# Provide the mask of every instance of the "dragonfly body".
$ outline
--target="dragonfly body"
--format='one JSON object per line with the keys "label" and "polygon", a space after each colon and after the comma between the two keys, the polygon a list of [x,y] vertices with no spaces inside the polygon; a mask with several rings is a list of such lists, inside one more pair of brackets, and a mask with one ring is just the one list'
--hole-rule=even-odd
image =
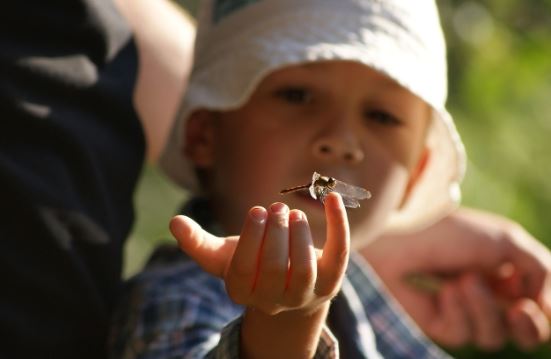
{"label": "dragonfly body", "polygon": [[315,172],[313,177],[311,186],[309,186],[309,191],[311,195],[314,199],[319,199],[323,200],[328,193],[334,191],[337,181],[334,177],[322,176]]}
{"label": "dragonfly body", "polygon": [[338,192],[341,196],[346,207],[355,208],[360,207],[359,200],[369,199],[371,196],[370,192],[362,188],[335,179],[335,178],[327,176],[323,176],[316,172],[314,172],[311,183],[282,190],[280,193],[285,194],[298,191],[308,190],[312,198],[320,200],[323,203],[326,196],[331,192]]}

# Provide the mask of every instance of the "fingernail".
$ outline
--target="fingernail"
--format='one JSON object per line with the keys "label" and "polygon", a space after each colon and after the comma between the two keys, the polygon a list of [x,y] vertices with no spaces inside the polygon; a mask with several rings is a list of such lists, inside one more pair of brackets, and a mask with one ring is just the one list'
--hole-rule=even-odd
{"label": "fingernail", "polygon": [[254,221],[258,223],[262,223],[266,221],[267,215],[266,210],[262,207],[253,207],[250,211],[250,216]]}
{"label": "fingernail", "polygon": [[306,219],[305,215],[302,211],[298,210],[293,210],[292,212],[291,210],[289,217],[289,221],[296,222],[305,221]]}
{"label": "fingernail", "polygon": [[275,203],[270,206],[270,208],[271,212],[277,214],[284,214],[288,212],[289,211],[288,207],[284,203],[278,202]]}

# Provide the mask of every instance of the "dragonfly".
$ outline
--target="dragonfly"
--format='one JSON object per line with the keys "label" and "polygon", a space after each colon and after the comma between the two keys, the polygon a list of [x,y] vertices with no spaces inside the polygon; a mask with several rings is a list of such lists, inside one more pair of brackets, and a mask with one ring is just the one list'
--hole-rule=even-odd
{"label": "dragonfly", "polygon": [[331,192],[336,192],[340,194],[346,207],[353,208],[361,207],[359,201],[371,198],[371,193],[366,189],[343,182],[331,177],[322,175],[316,172],[314,172],[310,183],[294,187],[281,190],[280,194],[285,194],[300,191],[304,191],[308,190],[311,197],[324,203],[325,197]]}

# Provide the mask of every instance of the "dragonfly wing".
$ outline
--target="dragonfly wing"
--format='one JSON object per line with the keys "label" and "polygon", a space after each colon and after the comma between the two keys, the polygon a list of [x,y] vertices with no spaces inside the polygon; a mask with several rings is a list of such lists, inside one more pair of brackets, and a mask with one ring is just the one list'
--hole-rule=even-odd
{"label": "dragonfly wing", "polygon": [[357,186],[351,185],[341,181],[336,180],[335,186],[332,190],[339,193],[344,197],[349,197],[352,199],[360,200],[369,199],[371,196],[370,192],[363,188]]}
{"label": "dragonfly wing", "polygon": [[356,208],[360,207],[360,205],[359,201],[354,198],[346,196],[342,196],[343,204],[344,202],[345,207],[352,208]]}

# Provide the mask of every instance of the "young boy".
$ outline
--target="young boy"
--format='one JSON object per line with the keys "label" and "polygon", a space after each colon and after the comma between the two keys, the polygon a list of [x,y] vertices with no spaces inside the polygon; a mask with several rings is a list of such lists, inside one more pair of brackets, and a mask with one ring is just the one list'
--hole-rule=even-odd
{"label": "young boy", "polygon": [[[201,357],[208,356],[256,358],[359,357],[446,357],[445,353],[429,341],[389,297],[365,261],[369,241],[384,231],[411,230],[430,225],[451,212],[457,204],[465,160],[462,144],[444,105],[446,95],[445,50],[436,9],[433,1],[281,0],[205,1],[200,23],[193,74],[173,134],[162,161],[169,175],[184,187],[205,195],[189,202],[184,212],[214,234],[242,233],[239,237],[216,238],[201,230],[189,217],[176,217],[170,225],[181,246],[196,262],[170,249],[157,251],[147,270],[134,280],[129,295],[125,324],[115,335],[117,357]],[[369,189],[374,197],[347,213],[338,194],[329,194],[323,205],[300,193],[280,197],[279,190],[307,182],[314,171]]]}

